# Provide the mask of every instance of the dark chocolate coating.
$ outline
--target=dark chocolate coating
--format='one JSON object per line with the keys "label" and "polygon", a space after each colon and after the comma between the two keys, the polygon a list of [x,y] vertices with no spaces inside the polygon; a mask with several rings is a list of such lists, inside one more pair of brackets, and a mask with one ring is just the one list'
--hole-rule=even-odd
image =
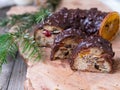
{"label": "dark chocolate coating", "polygon": [[81,41],[77,47],[73,50],[72,55],[72,59],[74,59],[80,51],[93,47],[96,47],[102,49],[105,54],[109,55],[110,59],[111,57],[111,60],[114,55],[114,53],[112,49],[112,44],[108,41],[99,36],[93,35],[94,36],[90,36],[90,37],[85,39]]}
{"label": "dark chocolate coating", "polygon": [[92,34],[98,34],[98,32],[100,28],[101,23],[105,17],[108,13],[106,12],[102,12],[98,10],[96,9],[98,8],[92,8],[88,10],[74,9],[70,9],[64,8],[60,10],[61,11],[56,12],[51,15],[43,22],[39,25],[39,28],[43,28],[46,25],[55,26],[63,29],[64,30],[69,29],[67,28],[72,28],[79,29],[85,32],[88,36]]}
{"label": "dark chocolate coating", "polygon": [[66,29],[64,28],[68,27],[69,24],[67,23],[68,21],[68,11],[70,11],[66,8],[64,8],[59,11],[52,14],[41,23],[39,24],[39,28],[42,28],[46,25],[54,26],[59,27],[63,29]]}
{"label": "dark chocolate coating", "polygon": [[83,23],[83,27],[85,28],[81,28],[86,31],[84,32],[88,35],[94,34],[98,34],[98,32],[100,28],[101,23],[105,17],[108,13],[99,11],[98,12],[97,8],[91,8],[90,10],[86,10],[86,14],[85,12],[86,16],[87,17],[83,20],[84,21],[80,23]]}
{"label": "dark chocolate coating", "polygon": [[54,39],[54,44],[58,44],[64,39],[70,37],[74,37],[79,39],[80,38],[82,39],[86,38],[86,34],[80,30],[78,29],[71,28],[64,30],[64,31],[57,35]]}
{"label": "dark chocolate coating", "polygon": [[63,45],[62,41],[66,39],[66,38],[70,38],[74,39],[76,43],[79,43],[82,39],[86,38],[85,32],[84,34],[81,30],[77,29],[74,29],[70,28],[66,30],[65,30],[59,34],[55,37],[54,42],[51,53],[51,57],[50,55],[51,59],[52,60],[54,56],[55,53],[57,53],[55,52],[59,50],[59,47],[63,46]]}

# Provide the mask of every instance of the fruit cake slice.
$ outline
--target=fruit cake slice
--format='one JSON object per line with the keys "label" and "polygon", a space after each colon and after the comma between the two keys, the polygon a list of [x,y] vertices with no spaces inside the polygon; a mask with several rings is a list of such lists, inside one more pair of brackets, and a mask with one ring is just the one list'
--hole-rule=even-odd
{"label": "fruit cake slice", "polygon": [[65,30],[59,34],[55,37],[54,42],[51,53],[51,60],[61,59],[61,60],[69,58],[71,54],[71,52],[74,48],[75,47],[79,44],[80,41],[86,37],[84,33],[80,30],[78,29],[74,29],[70,28],[66,30]]}
{"label": "fruit cake slice", "polygon": [[111,72],[112,70],[113,60],[114,52],[113,52],[111,43],[99,36],[90,36],[90,37],[85,39],[81,42],[79,44],[73,51],[72,53],[71,60],[70,64],[72,69],[75,70],[85,71],[98,72]]}

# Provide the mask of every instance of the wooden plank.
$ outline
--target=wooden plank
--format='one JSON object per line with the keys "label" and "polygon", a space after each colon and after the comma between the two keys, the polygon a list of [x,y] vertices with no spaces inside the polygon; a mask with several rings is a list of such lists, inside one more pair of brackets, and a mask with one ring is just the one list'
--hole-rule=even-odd
{"label": "wooden plank", "polygon": [[11,75],[11,76],[8,88],[7,90],[24,90],[24,84],[23,86],[25,79],[25,78],[27,67],[24,63],[24,62],[20,56],[18,55],[16,60],[15,63],[12,74]]}
{"label": "wooden plank", "polygon": [[0,74],[0,90],[6,90],[8,86],[9,81],[12,71],[14,64],[14,60],[12,58],[8,58],[8,61],[6,65],[5,63],[2,67],[2,72]]}
{"label": "wooden plank", "polygon": [[[14,61],[13,58],[9,57],[8,56],[7,62],[8,60],[7,64],[3,64],[1,73],[0,74],[0,90],[7,90],[7,89],[9,82],[12,71],[14,65]],[[7,10],[8,12],[9,8],[3,8],[5,9],[0,9],[0,18],[3,18],[7,16],[5,15],[6,13]],[[9,30],[5,28],[0,28],[0,34],[4,33]]]}

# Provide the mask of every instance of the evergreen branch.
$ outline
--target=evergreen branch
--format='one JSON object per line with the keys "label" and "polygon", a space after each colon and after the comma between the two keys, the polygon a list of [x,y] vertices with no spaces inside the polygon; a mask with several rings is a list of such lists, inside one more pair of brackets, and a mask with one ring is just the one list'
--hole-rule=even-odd
{"label": "evergreen branch", "polygon": [[22,50],[24,54],[24,52],[28,52],[30,58],[35,57],[35,60],[40,60],[41,56],[41,52],[40,47],[39,48],[36,42],[35,42],[33,38],[31,38],[29,34],[27,34],[34,25],[42,21],[47,17],[51,14],[50,13],[49,10],[45,9],[40,9],[40,11],[33,14],[26,14],[28,13],[21,15],[13,15],[9,20],[8,18],[4,19],[0,22],[0,26],[8,26],[13,27],[11,26],[17,25],[16,30],[15,28],[16,32],[11,34],[12,33],[8,33],[1,35],[0,36],[0,66],[1,68],[2,64],[7,62],[6,58],[7,58],[8,55],[10,55],[14,57],[15,57],[16,52],[18,49],[18,45],[16,45],[20,42],[18,41],[22,41],[23,50]]}
{"label": "evergreen branch", "polygon": [[43,8],[39,11],[33,14],[30,14],[26,13],[22,15],[14,15],[10,18],[0,19],[0,26],[3,27],[7,26],[9,27],[13,27],[11,26],[17,25],[16,32],[12,34],[10,33],[5,33],[7,34],[0,35],[0,69],[2,66],[2,64],[7,62],[8,61],[6,59],[8,55],[10,55],[14,57],[15,57],[16,51],[17,53],[18,47],[19,41],[23,41],[21,42],[23,47],[22,53],[27,52],[28,56],[32,58],[33,57],[35,57],[36,60],[40,60],[41,56],[41,52],[42,52],[40,48],[31,36],[28,34],[33,25],[37,24],[41,22],[52,13],[49,10],[50,10],[54,11],[59,4],[61,0],[47,0],[47,7],[45,7],[50,9],[48,10],[48,9]]}
{"label": "evergreen branch", "polygon": [[[11,16],[11,19],[6,18],[1,20],[0,18],[0,26],[3,27],[8,25],[9,24],[12,26],[16,24],[18,21],[18,23],[21,22],[28,20],[31,20],[35,22],[33,23],[39,23],[39,22],[44,20],[45,17],[49,14],[50,14],[49,10],[54,11],[55,11],[57,6],[60,4],[61,0],[48,0],[46,1],[47,7],[45,8],[40,9],[40,11],[34,14],[24,13],[26,14],[20,15],[15,15]],[[32,19],[29,19],[30,18]]]}
{"label": "evergreen branch", "polygon": [[0,36],[0,68],[2,64],[6,62],[6,58],[9,54],[10,55],[14,57],[15,57],[15,54],[18,49],[18,47],[16,43],[19,43],[14,40],[16,40],[20,41],[22,38],[23,52],[27,52],[31,51],[31,54],[30,52],[29,57],[31,57],[35,55],[36,53],[36,59],[40,59],[41,57],[41,53],[38,46],[37,45],[33,38],[30,38],[29,33],[28,35],[25,33],[28,33],[27,29],[28,31],[31,27],[32,29],[32,26],[44,20],[50,13],[47,9],[41,9],[40,11],[33,14],[28,14],[18,15],[14,15],[10,18],[12,19],[6,19],[2,20],[2,22],[0,24],[2,26],[9,26],[7,25],[12,26],[16,24],[16,23],[20,23],[17,26],[16,30],[17,32],[13,34],[8,33],[1,35]]}
{"label": "evergreen branch", "polygon": [[48,9],[43,8],[39,11],[41,12],[38,12],[34,15],[36,23],[42,22],[45,18],[49,16],[51,13]]}
{"label": "evergreen branch", "polygon": [[39,11],[33,14],[30,14],[26,13],[22,15],[14,15],[10,17],[12,18],[9,19],[7,18],[0,20],[0,26],[3,27],[9,25],[11,27],[15,25],[16,24],[24,25],[25,22],[27,24],[25,30],[27,28],[31,28],[31,25],[34,25],[42,21],[51,13],[48,9],[43,8],[42,7]]}
{"label": "evergreen branch", "polygon": [[5,19],[0,19],[0,27],[8,26],[6,25],[9,23],[9,19],[7,18],[3,18]]}
{"label": "evergreen branch", "polygon": [[23,48],[22,53],[28,52],[30,53],[27,53],[29,58],[31,58],[35,57],[35,60],[40,60],[42,52],[41,51],[36,42],[35,42],[33,37],[29,37],[31,36],[28,34],[24,35],[24,37],[22,39],[22,46]]}
{"label": "evergreen branch", "polygon": [[14,58],[15,56],[15,54],[17,50],[16,44],[12,35],[13,34],[5,33],[7,34],[0,35],[0,69],[3,63],[6,63],[7,60],[6,59],[8,55],[8,54],[13,56]]}

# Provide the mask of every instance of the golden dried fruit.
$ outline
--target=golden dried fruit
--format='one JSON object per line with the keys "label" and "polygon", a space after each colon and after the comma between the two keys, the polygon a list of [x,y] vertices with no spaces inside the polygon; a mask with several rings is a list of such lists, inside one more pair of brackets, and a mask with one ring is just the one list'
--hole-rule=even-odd
{"label": "golden dried fruit", "polygon": [[109,41],[113,39],[113,36],[114,38],[119,29],[120,18],[119,13],[115,12],[111,12],[109,13],[108,14],[104,19],[101,24],[99,32],[99,35],[103,37],[105,39],[109,40]]}

